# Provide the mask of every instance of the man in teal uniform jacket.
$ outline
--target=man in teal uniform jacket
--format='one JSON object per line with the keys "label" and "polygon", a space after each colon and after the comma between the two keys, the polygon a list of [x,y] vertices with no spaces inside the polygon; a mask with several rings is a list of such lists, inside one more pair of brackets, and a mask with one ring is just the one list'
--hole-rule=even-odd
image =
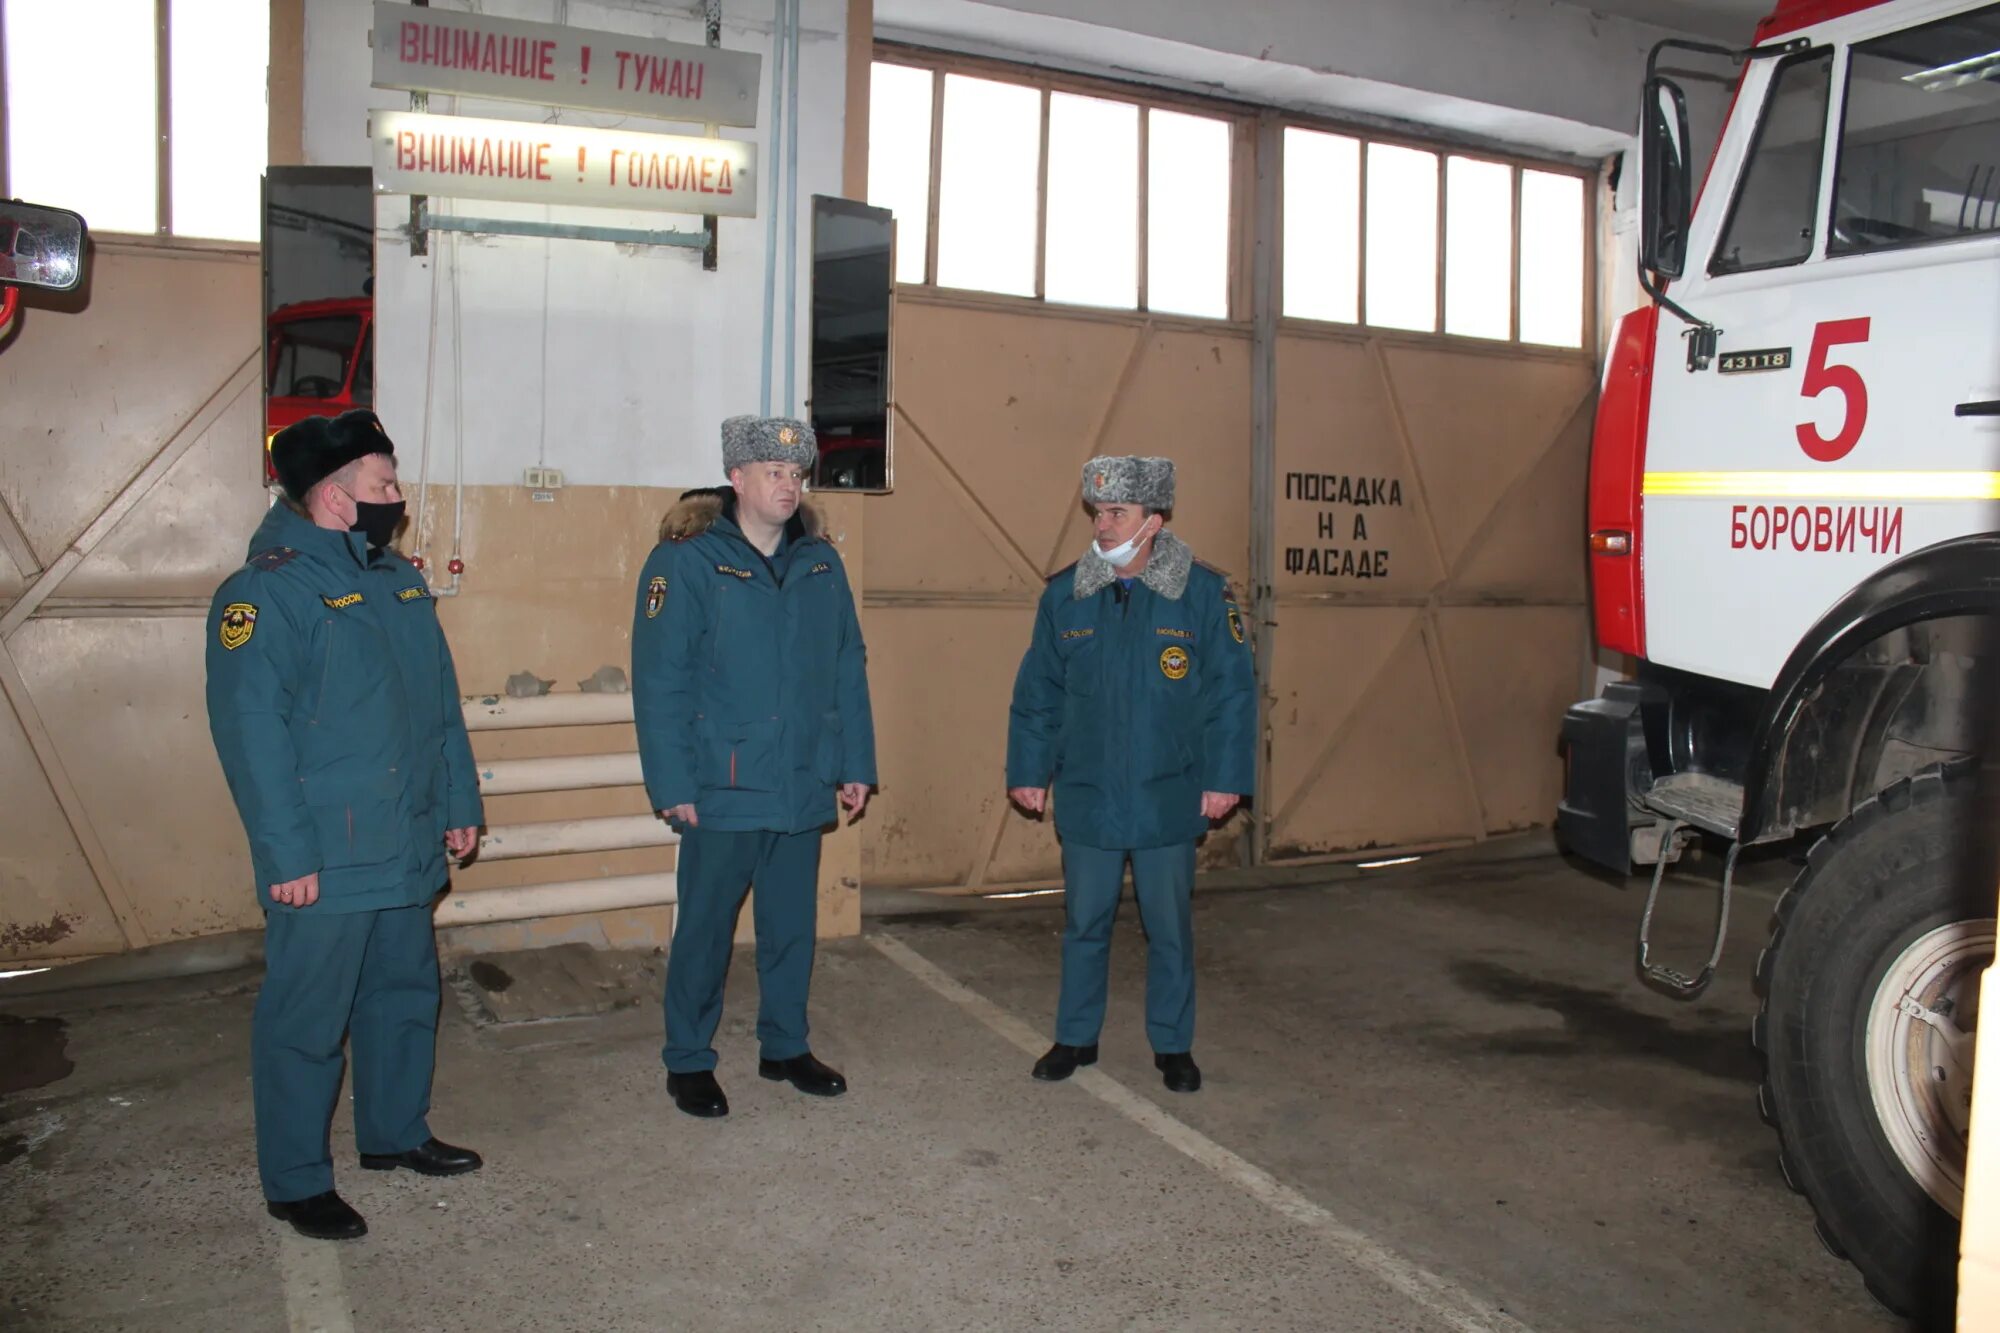
{"label": "man in teal uniform jacket", "polygon": [[452,660],[422,574],[387,547],[404,513],[390,441],[371,412],[300,421],[277,435],[271,455],[286,498],[272,507],[249,545],[250,559],[215,594],[207,629],[207,702],[213,741],[247,833],[265,918],[266,973],[253,1018],[252,1080],[259,1168],[268,1210],[311,1238],[362,1236],[367,1224],[334,1190],[328,1131],[343,1078],[343,1039],[352,1036],[355,1131],[362,1168],[453,1175],[479,1168],[479,1155],[434,1139],[427,1125],[440,993],[431,904],[447,882],[446,852],[466,857],[475,845],[482,809]]}
{"label": "man in teal uniform jacket", "polygon": [[1195,561],[1188,546],[1163,526],[1174,503],[1174,464],[1163,458],[1106,457],[1089,460],[1083,471],[1083,499],[1093,513],[1095,539],[1081,560],[1053,576],[1040,600],[1031,643],[1017,675],[1011,712],[1006,779],[1013,801],[1029,813],[1042,814],[1052,796],[1064,867],[1066,916],[1055,1045],[1033,1068],[1035,1078],[1058,1081],[1096,1060],[1106,1000],[1110,939],[1128,859],[1148,942],[1146,1025],[1156,1064],[1171,1091],[1194,1092],[1202,1080],[1192,1056],[1195,993],[1190,900],[1198,840],[1253,790],[1257,717],[1253,664],[1243,617],[1223,575]]}
{"label": "man in teal uniform jacket", "polygon": [[803,495],[818,453],[810,426],[782,418],[734,417],[722,423],[722,448],[729,489],[692,493],[669,515],[638,582],[633,634],[633,690],[643,774],[651,805],[680,832],[677,918],[664,997],[667,1089],[681,1111],[706,1118],[728,1114],[713,1050],[737,915],[752,885],[760,995],[760,1075],[814,1095],[835,1096],[847,1090],[843,1076],[814,1057],[808,1045],[807,1000],[814,955],[818,867],[823,830],[836,821],[836,794],[853,819],[861,814],[877,776],[862,634],[842,560]]}

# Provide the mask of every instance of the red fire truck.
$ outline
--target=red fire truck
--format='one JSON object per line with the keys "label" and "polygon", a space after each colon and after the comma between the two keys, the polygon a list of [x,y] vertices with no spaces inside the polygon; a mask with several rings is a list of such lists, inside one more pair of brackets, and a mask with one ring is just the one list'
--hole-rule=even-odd
{"label": "red fire truck", "polygon": [[[1721,959],[1731,882],[1744,849],[1789,843],[1802,867],[1779,904],[1754,976],[1763,1002],[1753,1036],[1765,1064],[1759,1107],[1778,1132],[1784,1176],[1811,1201],[1825,1245],[1852,1260],[1885,1305],[1925,1322],[1945,1318],[1953,1291],[1980,975],[1994,951],[1992,859],[1973,849],[1975,781],[1991,709],[2000,566],[2000,4],[1950,0],[1782,0],[1746,52],[1670,42],[1653,51],[1640,121],[1640,271],[1648,303],[1622,318],[1609,353],[1594,438],[1588,524],[1598,642],[1634,662],[1630,676],[1568,711],[1562,728],[1568,771],[1558,827],[1571,850],[1622,873],[1651,870],[1637,953],[1646,980],[1683,998],[1700,994]],[[1649,933],[1665,870],[1699,841],[1723,853],[1719,908],[1706,963],[1681,971],[1659,962]],[[1684,94],[1663,66],[1726,56],[1741,65],[1734,98],[1703,187],[1692,181]]]}
{"label": "red fire truck", "polygon": [[372,296],[302,301],[279,307],[270,314],[267,327],[266,482],[275,481],[268,457],[269,443],[282,428],[311,416],[336,416],[352,408],[373,406]]}

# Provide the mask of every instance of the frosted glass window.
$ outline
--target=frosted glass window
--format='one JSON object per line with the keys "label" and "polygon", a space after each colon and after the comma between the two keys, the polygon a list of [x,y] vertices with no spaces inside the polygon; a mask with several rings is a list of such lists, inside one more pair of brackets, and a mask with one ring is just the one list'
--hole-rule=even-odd
{"label": "frosted glass window", "polygon": [[1231,184],[1230,128],[1226,121],[1158,109],[1148,109],[1148,307],[1154,311],[1210,318],[1227,318]]}
{"label": "frosted glass window", "polygon": [[1137,306],[1138,264],[1138,107],[1132,104],[1055,92],[1050,97],[1044,293],[1049,301],[1130,309]]}
{"label": "frosted glass window", "polygon": [[1369,325],[1427,332],[1436,331],[1438,244],[1437,226],[1438,156],[1431,152],[1372,142],[1367,149],[1367,201],[1366,320]]}
{"label": "frosted glass window", "polygon": [[1359,319],[1360,143],[1352,137],[1292,127],[1284,130],[1283,265],[1283,313],[1290,317],[1353,323]]}
{"label": "frosted glass window", "polygon": [[6,55],[8,193],[24,201],[79,211],[94,231],[153,233],[158,227],[156,16],[154,0],[92,0],[86,16],[75,0],[6,0],[0,7]]}
{"label": "frosted glass window", "polygon": [[932,72],[900,65],[876,63],[871,68],[867,202],[890,210],[896,221],[896,282],[924,283],[928,244],[933,92]]}
{"label": "frosted glass window", "polygon": [[1455,156],[1448,158],[1446,170],[1445,332],[1458,335],[1502,339],[1510,336],[1513,214],[1512,169],[1505,164]]}
{"label": "frosted glass window", "polygon": [[946,77],[940,191],[938,285],[1026,296],[1034,295],[1040,149],[1040,93],[1033,88],[953,74]]}
{"label": "frosted glass window", "polygon": [[177,235],[256,241],[260,236],[260,178],[268,156],[266,98],[269,28],[269,0],[203,0],[199,3],[176,3],[171,9],[171,229]]}
{"label": "frosted glass window", "polygon": [[1524,169],[1521,182],[1520,341],[1571,348],[1582,346],[1584,297],[1584,219],[1582,178],[1571,175]]}

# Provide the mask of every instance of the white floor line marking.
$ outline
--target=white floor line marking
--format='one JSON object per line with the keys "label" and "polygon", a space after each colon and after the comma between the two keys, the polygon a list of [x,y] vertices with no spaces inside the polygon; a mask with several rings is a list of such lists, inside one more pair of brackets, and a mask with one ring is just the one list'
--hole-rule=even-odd
{"label": "white floor line marking", "polygon": [[354,1333],[338,1250],[341,1242],[308,1239],[288,1229],[280,1239],[279,1265],[283,1279],[288,1321],[288,1333]]}
{"label": "white floor line marking", "polygon": [[[1344,1261],[1376,1278],[1459,1333],[1532,1333],[1527,1327],[1486,1300],[1407,1259],[1348,1224],[1258,1166],[1212,1140],[1097,1069],[1081,1069],[1072,1080],[1106,1104],[1275,1211],[1312,1230]],[[874,933],[866,938],[871,945],[937,993],[970,1012],[978,1020],[1030,1056],[1041,1056],[1048,1043],[1044,1036],[960,982],[897,939]]]}

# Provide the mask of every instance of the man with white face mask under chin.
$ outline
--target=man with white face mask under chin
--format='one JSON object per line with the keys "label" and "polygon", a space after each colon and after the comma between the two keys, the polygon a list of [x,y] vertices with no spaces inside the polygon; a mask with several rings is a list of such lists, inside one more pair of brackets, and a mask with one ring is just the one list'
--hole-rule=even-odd
{"label": "man with white face mask under chin", "polygon": [[1034,1067],[1035,1078],[1054,1082],[1095,1061],[1106,996],[1110,940],[1127,860],[1148,939],[1147,1032],[1167,1088],[1195,1092],[1202,1078],[1191,1054],[1195,1009],[1190,900],[1197,843],[1213,823],[1225,819],[1254,786],[1256,715],[1254,674],[1245,624],[1224,575],[1202,564],[1164,524],[1174,503],[1175,467],[1164,458],[1103,457],[1084,465],[1083,496],[1094,522],[1094,541],[1078,562],[1054,575],[1040,601],[1033,637],[1016,679],[1006,768],[1010,799],[1030,815],[1053,809],[1063,847],[1066,917],[1055,1045]]}

